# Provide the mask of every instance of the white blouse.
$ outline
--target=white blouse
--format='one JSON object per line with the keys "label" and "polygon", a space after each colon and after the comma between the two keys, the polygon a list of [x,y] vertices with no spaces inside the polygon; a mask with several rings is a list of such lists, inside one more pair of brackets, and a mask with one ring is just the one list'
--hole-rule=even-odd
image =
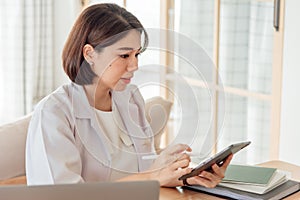
{"label": "white blouse", "polygon": [[111,164],[112,168],[110,176],[108,179],[111,181],[127,176],[133,173],[138,173],[138,162],[136,153],[134,148],[133,143],[128,135],[124,131],[115,119],[119,112],[115,112],[115,107],[112,112],[107,112],[99,110],[93,108],[97,117],[99,126],[102,128],[103,132],[107,138],[110,143],[108,145],[109,151],[111,155],[112,159]]}

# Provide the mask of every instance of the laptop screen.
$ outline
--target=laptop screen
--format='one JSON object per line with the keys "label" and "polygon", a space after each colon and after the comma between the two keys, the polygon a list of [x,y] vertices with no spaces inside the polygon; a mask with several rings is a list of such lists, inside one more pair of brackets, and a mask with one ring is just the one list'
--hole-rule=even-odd
{"label": "laptop screen", "polygon": [[0,187],[0,195],[1,199],[10,200],[101,200],[99,199],[107,200],[132,199],[155,200],[159,200],[159,194],[160,186],[157,181],[135,181],[131,182],[104,182],[90,183],[70,184],[52,185],[30,186],[22,185],[8,186],[4,186]]}

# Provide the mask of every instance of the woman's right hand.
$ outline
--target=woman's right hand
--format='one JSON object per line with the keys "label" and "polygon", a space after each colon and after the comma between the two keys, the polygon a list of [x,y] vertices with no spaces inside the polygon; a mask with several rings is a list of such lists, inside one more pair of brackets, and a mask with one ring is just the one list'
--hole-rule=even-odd
{"label": "woman's right hand", "polygon": [[173,187],[177,186],[182,185],[182,181],[179,181],[178,178],[188,173],[193,169],[189,168],[188,168],[190,161],[190,156],[187,154],[183,152],[187,151],[191,152],[191,148],[187,145],[183,144],[177,144],[167,148],[163,151],[161,153],[151,166],[148,172],[150,172],[150,179],[154,179],[159,181],[161,186],[168,187]]}

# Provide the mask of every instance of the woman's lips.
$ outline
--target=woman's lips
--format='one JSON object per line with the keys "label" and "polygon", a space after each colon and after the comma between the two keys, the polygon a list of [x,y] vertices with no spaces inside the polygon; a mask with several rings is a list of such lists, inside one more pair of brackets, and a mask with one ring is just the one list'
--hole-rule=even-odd
{"label": "woman's lips", "polygon": [[131,80],[131,78],[121,78],[125,84],[129,84]]}

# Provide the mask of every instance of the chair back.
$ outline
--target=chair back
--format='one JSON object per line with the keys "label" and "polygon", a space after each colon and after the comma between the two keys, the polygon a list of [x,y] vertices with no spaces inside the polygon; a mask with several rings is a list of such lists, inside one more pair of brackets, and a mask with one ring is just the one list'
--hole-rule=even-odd
{"label": "chair back", "polygon": [[19,119],[14,122],[0,126],[0,180],[4,180],[10,178],[25,175],[25,147],[26,143],[27,131],[30,119],[31,119],[31,115],[27,115]]}
{"label": "chair back", "polygon": [[157,96],[146,100],[145,107],[146,118],[150,124],[152,130],[154,134],[154,138],[155,150],[159,153],[161,149],[160,147],[162,134],[163,134],[168,121],[172,105],[172,102],[169,101],[162,98],[162,97]]}

